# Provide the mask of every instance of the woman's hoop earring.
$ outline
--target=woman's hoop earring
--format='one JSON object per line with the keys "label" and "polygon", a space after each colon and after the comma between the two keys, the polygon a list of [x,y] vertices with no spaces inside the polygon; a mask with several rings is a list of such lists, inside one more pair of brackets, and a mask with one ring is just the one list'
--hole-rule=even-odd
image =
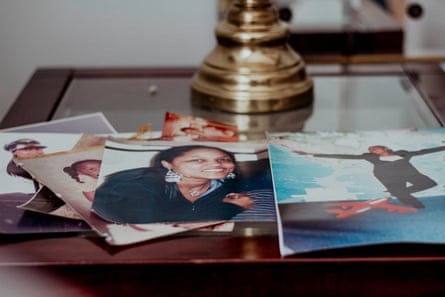
{"label": "woman's hoop earring", "polygon": [[181,181],[181,175],[175,172],[171,169],[168,169],[168,170],[165,175],[165,181],[169,183],[175,183]]}
{"label": "woman's hoop earring", "polygon": [[226,179],[231,180],[236,178],[236,174],[232,172],[230,173],[225,177]]}

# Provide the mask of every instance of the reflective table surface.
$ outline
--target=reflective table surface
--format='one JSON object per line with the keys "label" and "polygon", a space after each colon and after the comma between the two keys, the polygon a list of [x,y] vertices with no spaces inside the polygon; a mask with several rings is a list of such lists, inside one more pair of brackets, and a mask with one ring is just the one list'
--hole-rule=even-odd
{"label": "reflective table surface", "polygon": [[406,74],[392,73],[377,75],[371,74],[339,75],[326,72],[321,75],[314,74],[314,104],[295,109],[277,112],[258,114],[238,114],[206,109],[191,104],[190,95],[190,77],[114,77],[98,78],[82,77],[72,80],[54,114],[54,119],[102,111],[116,129],[120,132],[136,131],[138,127],[149,122],[153,130],[161,130],[166,111],[182,114],[198,116],[238,125],[244,139],[262,138],[265,131],[305,131],[326,130],[349,131],[360,130],[417,128],[440,126],[438,121]]}
{"label": "reflective table surface", "polygon": [[[284,258],[279,255],[277,234],[264,234],[257,236],[235,235],[181,236],[165,238],[124,247],[110,247],[96,236],[71,234],[44,235],[0,236],[0,276],[7,276],[17,284],[0,277],[0,285],[11,284],[14,290],[25,287],[42,296],[224,296],[232,295],[253,296],[443,296],[445,288],[441,272],[445,267],[445,250],[443,245],[409,244],[380,245],[306,253]],[[264,131],[284,131],[398,129],[443,126],[445,117],[445,75],[436,64],[416,64],[352,65],[309,65],[308,70],[315,82],[315,96],[312,106],[275,113],[255,114],[232,114],[191,106],[189,98],[189,82],[196,69],[38,69],[34,74],[0,124],[1,128],[102,111],[119,132],[135,131],[142,124],[150,122],[155,130],[161,129],[165,111],[200,116],[238,124],[246,139],[264,137]]]}

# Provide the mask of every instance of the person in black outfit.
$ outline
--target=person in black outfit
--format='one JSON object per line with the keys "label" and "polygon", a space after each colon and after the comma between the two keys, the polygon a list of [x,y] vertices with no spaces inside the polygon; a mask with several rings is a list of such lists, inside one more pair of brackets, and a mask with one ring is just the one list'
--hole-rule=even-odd
{"label": "person in black outfit", "polygon": [[197,145],[188,145],[175,147],[162,151],[155,156],[152,162],[152,166],[125,170],[109,175],[105,180],[96,190],[92,208],[98,215],[112,222],[139,224],[145,223],[164,222],[211,221],[229,219],[235,215],[252,206],[254,200],[241,191],[241,184],[236,174],[236,164],[234,156],[226,151],[216,147]]}
{"label": "person in black outfit", "polygon": [[386,188],[388,192],[402,202],[416,208],[424,208],[424,204],[411,194],[434,187],[438,184],[429,177],[417,170],[410,162],[411,157],[442,151],[445,150],[445,146],[433,148],[423,149],[415,151],[398,150],[394,151],[383,145],[375,145],[368,148],[369,152],[358,155],[342,154],[310,154],[305,152],[295,151],[296,153],[306,155],[311,155],[315,157],[345,159],[362,159],[374,164],[373,174]]}
{"label": "person in black outfit", "polygon": [[29,173],[15,163],[13,159],[17,158],[32,157],[42,156],[44,153],[43,149],[47,147],[42,145],[39,142],[33,139],[23,138],[24,139],[19,139],[5,145],[4,144],[4,149],[12,153],[13,158],[8,164],[6,170],[9,175],[22,177],[28,179],[33,180],[36,192],[40,187],[38,183],[32,177]]}

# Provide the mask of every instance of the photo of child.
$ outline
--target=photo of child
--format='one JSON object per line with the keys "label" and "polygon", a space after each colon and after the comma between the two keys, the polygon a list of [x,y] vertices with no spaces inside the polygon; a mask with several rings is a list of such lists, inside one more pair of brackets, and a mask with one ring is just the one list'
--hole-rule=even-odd
{"label": "photo of child", "polygon": [[101,160],[93,159],[87,159],[83,160],[77,161],[68,166],[64,167],[63,171],[80,184],[81,190],[84,196],[91,202],[93,201],[98,177],[100,172]]}

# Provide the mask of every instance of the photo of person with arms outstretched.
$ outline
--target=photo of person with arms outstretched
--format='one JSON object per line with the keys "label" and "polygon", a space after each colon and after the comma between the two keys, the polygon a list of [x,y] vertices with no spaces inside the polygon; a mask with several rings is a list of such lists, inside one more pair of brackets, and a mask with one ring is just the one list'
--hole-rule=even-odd
{"label": "photo of person with arms outstretched", "polygon": [[124,170],[108,175],[102,184],[98,186],[93,203],[92,208],[98,215],[113,222],[121,223],[138,224],[158,222],[175,222],[227,220],[253,206],[254,200],[241,190],[242,182],[237,173],[237,163],[233,154],[218,147],[202,145],[185,145],[172,147],[161,151],[152,158],[150,167],[143,167]]}
{"label": "photo of person with arms outstretched", "polygon": [[402,203],[417,208],[424,208],[424,204],[411,194],[429,189],[437,185],[435,181],[415,168],[409,161],[413,157],[433,153],[445,150],[445,146],[423,149],[415,151],[399,150],[395,151],[383,145],[373,145],[368,147],[368,152],[359,155],[347,154],[329,154],[311,153],[293,150],[294,152],[303,155],[309,155],[314,157],[323,158],[349,159],[364,160],[373,164],[373,173],[377,180],[386,188],[387,192],[396,198]]}

